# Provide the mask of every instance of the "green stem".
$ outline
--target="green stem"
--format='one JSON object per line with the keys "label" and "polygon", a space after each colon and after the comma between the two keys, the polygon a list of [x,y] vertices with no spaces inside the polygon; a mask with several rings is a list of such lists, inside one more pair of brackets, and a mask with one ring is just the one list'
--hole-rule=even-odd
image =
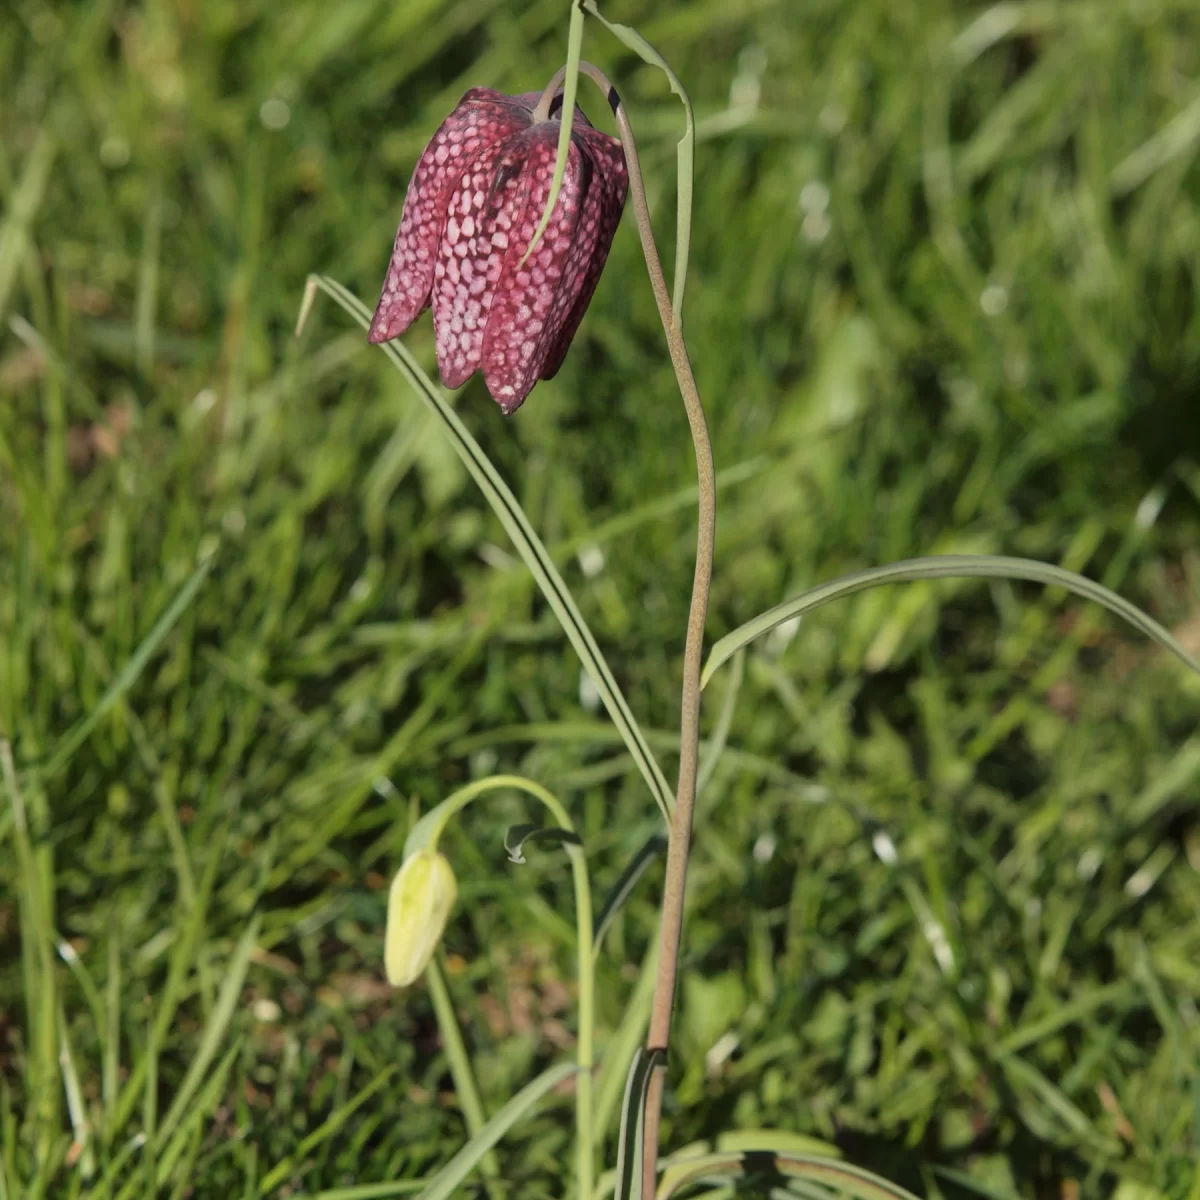
{"label": "green stem", "polygon": [[576,1104],[578,1193],[581,1200],[591,1200],[594,1190],[595,1150],[594,1089],[594,1045],[595,1011],[594,960],[592,944],[593,920],[590,889],[584,852],[581,847],[568,845],[567,849],[572,861],[577,915],[577,938],[579,1005],[577,1048]]}
{"label": "green stem", "polygon": [[[589,76],[607,95],[619,128],[625,155],[636,220],[652,288],[683,401],[696,454],[698,478],[698,526],[697,549],[683,663],[679,777],[666,866],[660,932],[658,968],[647,1042],[648,1050],[667,1051],[678,969],[687,872],[698,769],[700,686],[704,629],[711,582],[715,534],[715,480],[711,447],[704,411],[688,355],[679,313],[674,310],[656,246],[635,140],[626,112],[610,80],[593,64],[580,62],[580,72]],[[650,1083],[644,1119],[643,1196],[654,1196],[665,1067],[655,1071]]]}
{"label": "green stem", "polygon": [[[436,956],[428,964],[426,975],[430,994],[446,1051],[451,1073],[470,1136],[476,1137],[486,1122],[486,1117],[454,1007],[441,967]],[[501,1178],[500,1166],[494,1151],[489,1151],[482,1160],[482,1171],[490,1181]]]}
{"label": "green stem", "polygon": [[[579,997],[579,1025],[577,1037],[576,1113],[578,1187],[581,1200],[589,1200],[594,1190],[594,1047],[595,995],[593,949],[593,907],[585,853],[579,845],[567,844],[573,875],[577,921],[577,962]],[[472,801],[489,792],[501,789],[519,790],[540,801],[550,812],[560,827],[572,833],[576,832],[566,809],[552,793],[536,782],[515,775],[498,775],[474,782],[460,789],[424,816],[412,830],[406,843],[405,857],[421,847],[435,848],[437,840],[450,817]],[[437,986],[433,982],[434,965],[430,962],[431,991]],[[450,1021],[457,1025],[447,997]]]}

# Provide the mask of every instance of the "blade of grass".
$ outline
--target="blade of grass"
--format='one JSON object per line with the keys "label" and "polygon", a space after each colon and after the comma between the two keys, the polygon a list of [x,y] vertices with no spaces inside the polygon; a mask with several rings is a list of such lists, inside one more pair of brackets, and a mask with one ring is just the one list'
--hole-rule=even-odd
{"label": "blade of grass", "polygon": [[261,921],[257,913],[248,924],[237,944],[224,972],[224,980],[215,1006],[204,1028],[198,1048],[163,1120],[159,1134],[160,1143],[169,1137],[183,1117],[194,1095],[201,1085],[205,1074],[218,1051],[240,999],[241,990],[257,940]]}
{"label": "blade of grass", "polygon": [[[436,954],[426,969],[426,978],[459,1102],[471,1137],[478,1136],[486,1123],[485,1112],[454,1008],[439,960]],[[499,1162],[494,1152],[489,1151],[482,1160],[482,1172],[489,1181],[500,1178]]]}
{"label": "blade of grass", "polygon": [[306,1157],[336,1134],[350,1117],[372,1098],[394,1075],[399,1068],[397,1064],[391,1064],[378,1074],[350,1100],[340,1106],[315,1130],[301,1141],[294,1154],[286,1158],[265,1175],[259,1186],[259,1195],[267,1195],[292,1173],[298,1170]]}
{"label": "blade of grass", "polygon": [[51,779],[68,764],[75,753],[97,726],[134,684],[152,656],[193,601],[212,568],[215,557],[209,556],[202,561],[161,616],[90,712],[65,735],[50,758],[37,772],[43,784]]}
{"label": "blade of grass", "polygon": [[196,901],[183,920],[172,953],[166,979],[159,996],[158,1009],[142,1056],[136,1061],[118,1097],[109,1136],[117,1135],[132,1115],[147,1072],[152,1064],[151,1057],[166,1038],[184,994],[184,986],[188,971],[194,964],[194,957],[203,932],[216,879],[217,870],[224,851],[225,834],[223,830],[214,838],[208,861],[198,889]]}
{"label": "blade of grass", "polygon": [[0,232],[0,315],[6,310],[14,284],[25,257],[30,226],[47,188],[58,149],[56,138],[44,125],[39,131],[37,138],[26,162],[24,172],[10,203],[4,225]]}
{"label": "blade of grass", "polygon": [[562,1063],[548,1069],[528,1084],[490,1119],[478,1135],[474,1137],[432,1178],[426,1191],[422,1193],[422,1200],[444,1200],[464,1181],[483,1158],[521,1118],[529,1114],[540,1100],[557,1085],[577,1073],[577,1066],[573,1063]]}
{"label": "blade of grass", "polygon": [[103,1052],[101,1097],[103,1118],[102,1140],[105,1145],[111,1144],[111,1125],[115,1112],[119,1090],[121,1008],[120,934],[118,924],[114,923],[110,928],[108,944],[108,971],[106,983],[105,1020],[105,1031]]}
{"label": "blade of grass", "polygon": [[58,1099],[59,1089],[56,1034],[57,990],[53,967],[53,936],[45,909],[46,888],[40,876],[38,860],[31,841],[25,802],[17,777],[10,742],[0,738],[0,771],[9,797],[18,865],[18,888],[22,917],[22,963],[32,1052],[28,1067],[29,1118],[35,1123],[35,1141],[42,1164],[48,1161],[51,1141],[58,1124]]}
{"label": "blade of grass", "polygon": [[317,1193],[299,1193],[296,1200],[388,1200],[392,1196],[409,1195],[419,1192],[424,1185],[422,1181],[401,1180],[382,1183],[360,1185],[323,1190]]}

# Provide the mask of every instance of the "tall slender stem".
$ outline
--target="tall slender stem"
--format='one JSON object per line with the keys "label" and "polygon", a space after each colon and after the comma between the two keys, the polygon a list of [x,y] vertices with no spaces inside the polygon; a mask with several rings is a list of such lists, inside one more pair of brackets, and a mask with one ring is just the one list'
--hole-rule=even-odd
{"label": "tall slender stem", "polygon": [[577,929],[579,1004],[577,1051],[576,1060],[580,1071],[576,1077],[577,1169],[578,1193],[580,1200],[592,1200],[594,1189],[595,1153],[594,1080],[595,1059],[594,1054],[595,998],[593,933],[594,923],[585,854],[580,846],[567,846],[574,876]]}
{"label": "tall slender stem", "polygon": [[[482,1102],[450,994],[437,955],[430,960],[426,969],[426,979],[444,1044],[451,1073],[469,1134],[473,1138],[483,1128],[486,1118]],[[501,1175],[499,1162],[493,1149],[484,1156],[482,1163],[483,1174],[490,1181],[498,1180]]]}
{"label": "tall slender stem", "polygon": [[[656,245],[635,140],[626,112],[610,80],[594,65],[581,61],[579,69],[605,91],[617,122],[625,155],[636,220],[651,283],[694,443],[698,477],[698,526],[697,549],[683,663],[679,776],[667,858],[661,916],[658,968],[646,1048],[667,1051],[675,995],[698,768],[700,685],[704,631],[711,581],[716,522],[714,469],[707,423],[690,362],[680,320],[675,315]],[[651,1079],[644,1118],[643,1197],[654,1196],[665,1067],[656,1071]]]}

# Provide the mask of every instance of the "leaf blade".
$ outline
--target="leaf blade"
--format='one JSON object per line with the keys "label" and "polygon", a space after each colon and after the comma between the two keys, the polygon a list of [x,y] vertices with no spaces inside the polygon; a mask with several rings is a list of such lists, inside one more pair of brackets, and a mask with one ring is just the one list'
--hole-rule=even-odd
{"label": "leaf blade", "polygon": [[723,637],[712,647],[700,681],[703,688],[718,668],[743,647],[785,621],[802,616],[833,601],[875,587],[904,582],[951,578],[988,578],[1017,579],[1062,588],[1104,606],[1160,645],[1196,674],[1200,676],[1200,663],[1163,627],[1136,606],[1104,586],[1074,572],[1034,560],[996,555],[943,555],[911,559],[854,573],[815,587],[766,611]]}
{"label": "leaf blade", "polygon": [[540,1099],[559,1083],[577,1073],[578,1069],[575,1063],[562,1063],[550,1068],[525,1086],[484,1125],[433,1178],[428,1188],[421,1195],[421,1200],[444,1200],[461,1184],[489,1150],[493,1148],[517,1121],[529,1113]]}

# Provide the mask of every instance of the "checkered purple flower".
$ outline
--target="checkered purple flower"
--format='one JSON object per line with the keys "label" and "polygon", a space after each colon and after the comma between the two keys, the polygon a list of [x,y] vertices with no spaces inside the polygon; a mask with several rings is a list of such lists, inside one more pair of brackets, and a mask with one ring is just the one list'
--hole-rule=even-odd
{"label": "checkered purple flower", "polygon": [[593,294],[623,210],[628,179],[621,142],[595,129],[577,108],[568,161],[560,193],[546,231],[527,261],[522,262],[543,213],[551,186],[561,119],[561,97],[550,120],[533,121],[540,93],[509,96],[486,88],[469,90],[424,150],[411,179],[381,296],[368,335],[373,344],[401,335],[427,306],[432,304],[439,374],[447,387],[456,388],[481,368],[488,390],[507,415],[520,406],[538,380],[556,375]]}

